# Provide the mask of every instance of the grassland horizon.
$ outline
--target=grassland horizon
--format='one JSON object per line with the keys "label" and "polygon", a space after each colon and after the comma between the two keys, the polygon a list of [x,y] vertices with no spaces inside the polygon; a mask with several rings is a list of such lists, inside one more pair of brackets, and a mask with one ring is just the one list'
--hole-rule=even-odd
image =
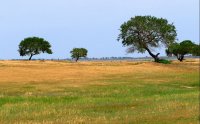
{"label": "grassland horizon", "polygon": [[89,61],[91,62],[82,61],[77,63],[68,61],[10,61],[5,60],[0,62],[0,123],[33,124],[31,123],[46,124],[53,123],[57,124],[74,123],[111,123],[115,124],[128,123],[137,123],[158,124],[162,123],[171,124],[175,123],[188,124],[195,124],[199,122],[199,59],[187,59],[183,62],[173,61],[172,64],[162,64],[144,61]]}

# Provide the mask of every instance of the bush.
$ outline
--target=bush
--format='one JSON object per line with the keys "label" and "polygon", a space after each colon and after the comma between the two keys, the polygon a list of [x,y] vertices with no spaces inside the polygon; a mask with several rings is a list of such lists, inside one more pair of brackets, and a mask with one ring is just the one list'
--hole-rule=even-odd
{"label": "bush", "polygon": [[163,59],[161,59],[157,62],[159,63],[166,64],[171,64],[171,61]]}

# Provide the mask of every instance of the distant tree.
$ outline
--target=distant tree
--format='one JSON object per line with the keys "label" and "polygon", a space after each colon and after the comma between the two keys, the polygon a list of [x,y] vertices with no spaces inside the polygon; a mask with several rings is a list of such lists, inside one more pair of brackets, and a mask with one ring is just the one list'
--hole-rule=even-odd
{"label": "distant tree", "polygon": [[169,24],[167,20],[162,18],[158,18],[151,16],[134,16],[136,17],[132,18],[127,22],[121,25],[120,29],[121,33],[119,35],[118,40],[122,40],[122,44],[129,47],[127,52],[130,53],[137,51],[143,53],[146,51],[154,58],[155,62],[157,62],[159,61],[159,57],[157,56],[161,53],[153,54],[153,51],[152,53],[153,48],[157,48],[163,45],[167,47],[167,46],[175,41],[177,34],[175,28],[176,27],[172,24]]}
{"label": "distant tree", "polygon": [[71,52],[70,50],[71,56],[74,60],[75,58],[76,63],[79,59],[79,58],[83,57],[87,57],[87,53],[88,53],[87,49],[83,48],[74,48]]}
{"label": "distant tree", "polygon": [[29,59],[30,60],[31,60],[33,56],[41,53],[45,53],[52,54],[51,46],[47,40],[46,42],[43,38],[33,37],[30,37],[26,38],[20,42],[19,47],[19,51],[18,49],[20,56],[28,56],[26,55],[30,56]]}
{"label": "distant tree", "polygon": [[194,43],[191,43],[193,42],[189,40],[185,40],[180,43],[174,43],[170,45],[168,49],[169,49],[169,51],[175,55],[176,57],[177,55],[177,59],[181,62],[184,60],[184,56],[187,54],[191,54],[192,52],[193,47],[194,49]]}
{"label": "distant tree", "polygon": [[200,56],[200,45],[194,44],[194,47],[192,49],[192,55],[195,56]]}

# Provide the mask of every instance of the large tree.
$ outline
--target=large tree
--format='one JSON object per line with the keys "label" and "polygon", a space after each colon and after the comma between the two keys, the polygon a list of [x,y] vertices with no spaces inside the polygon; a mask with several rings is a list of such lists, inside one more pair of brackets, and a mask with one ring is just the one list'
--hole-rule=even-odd
{"label": "large tree", "polygon": [[87,53],[88,53],[87,49],[83,48],[73,48],[73,49],[71,52],[70,50],[71,56],[74,60],[75,58],[76,63],[79,59],[79,58],[83,57],[87,57]]}
{"label": "large tree", "polygon": [[30,56],[29,59],[30,60],[31,60],[33,56],[41,53],[45,53],[52,54],[51,46],[50,43],[42,38],[34,37],[30,37],[26,38],[20,42],[19,47],[19,51],[18,49],[20,56],[28,56],[26,55]]}
{"label": "large tree", "polygon": [[137,51],[143,53],[147,51],[154,59],[157,63],[159,61],[159,57],[158,56],[160,53],[155,54],[151,51],[153,51],[153,48],[157,48],[163,45],[167,47],[167,46],[175,41],[177,35],[175,27],[173,24],[169,24],[167,20],[162,18],[158,18],[153,16],[134,16],[136,17],[132,18],[128,21],[121,25],[120,30],[121,33],[120,33],[118,38],[119,42],[121,39],[123,46],[127,46],[129,47],[128,50],[129,53]]}
{"label": "large tree", "polygon": [[188,40],[185,40],[180,43],[174,43],[170,45],[168,49],[170,53],[174,54],[177,58],[178,60],[182,62],[184,60],[184,56],[187,54],[191,54],[193,49],[195,45],[192,41]]}

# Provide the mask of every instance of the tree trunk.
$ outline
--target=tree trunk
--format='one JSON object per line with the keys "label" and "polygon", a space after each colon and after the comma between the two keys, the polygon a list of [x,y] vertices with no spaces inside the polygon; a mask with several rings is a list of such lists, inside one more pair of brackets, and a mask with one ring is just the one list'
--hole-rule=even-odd
{"label": "tree trunk", "polygon": [[158,55],[161,53],[157,53],[155,56],[148,48],[145,48],[152,57],[153,57],[155,62],[158,62],[159,60]]}
{"label": "tree trunk", "polygon": [[77,57],[75,61],[77,62],[79,59],[79,57]]}
{"label": "tree trunk", "polygon": [[184,55],[181,55],[180,57],[180,61],[181,63],[184,59]]}
{"label": "tree trunk", "polygon": [[29,62],[32,58],[33,54],[32,53],[29,59]]}
{"label": "tree trunk", "polygon": [[184,59],[184,55],[178,54],[177,57],[177,58],[181,63]]}

